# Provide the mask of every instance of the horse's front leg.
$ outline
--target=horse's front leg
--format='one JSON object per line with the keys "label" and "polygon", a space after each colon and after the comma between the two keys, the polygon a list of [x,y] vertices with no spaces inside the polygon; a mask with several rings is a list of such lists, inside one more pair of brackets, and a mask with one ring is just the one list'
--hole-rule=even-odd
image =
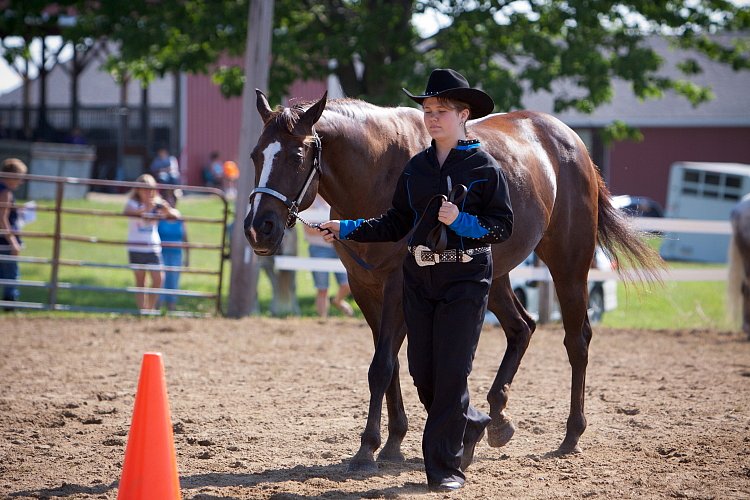
{"label": "horse's front leg", "polygon": [[401,291],[400,276],[389,279],[381,293],[369,293],[364,290],[360,291],[361,301],[353,283],[352,290],[373,332],[375,351],[368,373],[368,379],[370,394],[367,423],[361,437],[361,447],[350,462],[349,471],[372,472],[377,471],[374,454],[381,444],[381,434],[380,425],[382,414],[383,398],[386,397],[389,417],[389,434],[387,442],[378,458],[384,460],[402,461],[404,459],[400,447],[408,427],[400,386],[398,353],[405,336],[405,329],[401,307]]}
{"label": "horse's front leg", "polygon": [[504,446],[512,437],[516,429],[506,410],[512,381],[519,368],[521,360],[525,353],[536,325],[517,298],[513,292],[508,274],[494,281],[489,298],[489,308],[498,318],[505,333],[507,341],[506,351],[492,386],[487,396],[490,407],[490,415],[492,420],[487,429],[488,433],[488,443],[494,447]]}
{"label": "horse's front leg", "polygon": [[[404,407],[400,383],[400,364],[398,358],[398,353],[406,335],[406,330],[402,314],[398,314],[401,318],[400,324],[388,325],[389,331],[394,335],[381,335],[380,338],[389,337],[389,345],[382,348],[382,352],[390,352],[390,356],[381,363],[377,364],[381,367],[376,371],[383,374],[391,373],[390,381],[386,393],[386,401],[388,413],[388,438],[378,456],[378,460],[398,462],[404,461],[404,456],[401,450],[401,444],[408,429],[408,421]],[[372,381],[373,375],[371,366],[370,381],[370,387],[374,386]]]}

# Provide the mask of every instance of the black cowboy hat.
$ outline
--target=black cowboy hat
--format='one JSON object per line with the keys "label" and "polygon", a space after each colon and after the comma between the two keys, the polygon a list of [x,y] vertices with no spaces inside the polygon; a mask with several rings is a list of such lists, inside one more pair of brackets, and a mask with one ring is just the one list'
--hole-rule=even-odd
{"label": "black cowboy hat", "polygon": [[421,105],[426,98],[433,97],[439,97],[461,101],[469,105],[470,109],[470,118],[475,119],[480,118],[489,114],[494,110],[494,101],[490,96],[481,90],[470,87],[465,77],[456,71],[451,69],[434,69],[430,75],[425,91],[423,95],[413,95],[407,89],[402,89],[411,99]]}

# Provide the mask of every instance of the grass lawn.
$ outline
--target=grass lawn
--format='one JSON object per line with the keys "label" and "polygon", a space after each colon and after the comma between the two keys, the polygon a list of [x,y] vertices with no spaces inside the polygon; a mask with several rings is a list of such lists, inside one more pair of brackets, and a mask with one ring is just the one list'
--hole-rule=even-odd
{"label": "grass lawn", "polygon": [[618,309],[605,313],[601,325],[620,328],[665,329],[698,329],[702,328],[719,329],[728,329],[732,327],[725,314],[725,282],[665,282],[664,286],[654,285],[647,289],[637,288],[632,285],[625,287],[622,283],[618,283]]}
{"label": "grass lawn", "polygon": [[[663,287],[656,284],[645,290],[635,285],[618,285],[618,309],[605,314],[603,322],[605,326],[629,328],[730,328],[725,316],[725,282],[666,282]],[[127,232],[127,219],[123,217],[65,214],[62,225],[62,234],[95,237],[102,240],[125,240]],[[125,269],[61,266],[59,270],[59,281],[101,287],[122,288],[134,285],[132,271]],[[88,262],[127,265],[127,253],[124,247],[106,244],[62,241],[60,258]],[[81,306],[133,309],[135,305],[133,294],[119,292],[59,290],[57,303]],[[218,219],[223,217],[223,205],[214,197],[194,195],[183,198],[178,207],[185,216]],[[122,195],[106,195],[96,194],[85,200],[65,200],[64,208],[99,210],[121,214],[126,198]],[[311,272],[297,272],[296,279],[298,301],[303,315],[314,316],[314,291]],[[189,242],[216,245],[221,241],[221,225],[188,222]],[[222,258],[217,250],[193,249],[189,252],[191,268],[218,272]],[[218,276],[182,273],[181,288],[209,293],[215,293]],[[53,243],[50,239],[26,237],[23,257],[52,257]],[[50,281],[51,266],[47,264],[23,263],[21,267],[22,280]],[[193,312],[213,313],[213,300],[196,298],[180,298],[179,308]],[[53,232],[55,220],[53,213],[38,211],[36,221],[23,229],[30,232]],[[258,284],[258,295],[261,314],[268,314],[271,297],[271,284],[262,272]],[[32,302],[47,302],[49,291],[43,288],[22,287],[22,300]],[[224,266],[222,301],[226,308],[230,277],[229,261]],[[298,227],[298,255],[309,255],[301,228]],[[52,207],[53,201],[37,201],[39,207]],[[701,267],[695,264],[669,264],[676,267]],[[651,245],[658,246],[658,240],[652,240]]]}

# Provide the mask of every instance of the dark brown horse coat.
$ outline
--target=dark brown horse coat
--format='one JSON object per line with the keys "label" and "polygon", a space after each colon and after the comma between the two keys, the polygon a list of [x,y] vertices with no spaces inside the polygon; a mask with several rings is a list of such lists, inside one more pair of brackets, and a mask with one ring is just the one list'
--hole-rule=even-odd
{"label": "dark brown horse coat", "polygon": [[[506,409],[510,386],[536,325],[511,290],[508,273],[534,250],[550,269],[560,305],[565,333],[564,342],[572,369],[570,411],[560,452],[579,452],[579,439],[585,429],[584,402],[585,376],[592,330],[587,315],[587,278],[597,242],[618,262],[615,250],[627,261],[643,269],[646,276],[656,278],[660,260],[610,203],[610,195],[581,140],[571,129],[550,115],[528,111],[492,115],[469,123],[468,130],[501,165],[506,176],[514,213],[514,230],[509,240],[493,246],[494,276],[488,307],[499,319],[509,342],[488,398],[492,420],[487,432],[490,446],[504,446],[515,431]],[[326,100],[325,96],[316,103],[272,110],[263,94],[257,90],[257,106],[265,127],[252,154],[258,185],[290,199],[299,198],[302,210],[311,204],[317,190],[332,207],[332,218],[376,217],[388,209],[395,184],[407,160],[430,143],[419,111],[411,108],[380,108],[358,100]],[[371,395],[368,417],[360,448],[349,466],[355,470],[375,470],[374,453],[381,445],[380,421],[384,394],[388,409],[388,439],[378,458],[402,461],[400,445],[408,427],[401,396],[397,355],[406,334],[401,306],[402,280],[401,266],[406,241],[395,243],[349,244],[363,260],[375,266],[371,272],[362,268],[337,244],[337,250],[348,271],[353,295],[373,332],[375,351],[368,375]],[[253,195],[245,224],[247,238],[258,255],[272,255],[280,243],[289,212],[289,204],[266,192]],[[314,171],[315,148],[312,139],[317,133],[323,146],[320,173]],[[312,179],[308,190],[303,189],[308,178]]]}

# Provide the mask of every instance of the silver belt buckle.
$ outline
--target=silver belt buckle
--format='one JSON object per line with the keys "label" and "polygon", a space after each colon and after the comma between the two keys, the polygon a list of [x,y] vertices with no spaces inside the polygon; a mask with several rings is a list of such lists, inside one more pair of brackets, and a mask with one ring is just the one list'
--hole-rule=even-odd
{"label": "silver belt buckle", "polygon": [[439,255],[432,253],[433,260],[426,260],[422,257],[424,252],[432,252],[430,249],[424,245],[418,245],[414,250],[414,255],[416,263],[421,267],[437,264],[435,259],[439,259]]}
{"label": "silver belt buckle", "polygon": [[464,252],[461,252],[461,257],[460,262],[464,263],[468,262],[472,260],[472,256],[471,256]]}

